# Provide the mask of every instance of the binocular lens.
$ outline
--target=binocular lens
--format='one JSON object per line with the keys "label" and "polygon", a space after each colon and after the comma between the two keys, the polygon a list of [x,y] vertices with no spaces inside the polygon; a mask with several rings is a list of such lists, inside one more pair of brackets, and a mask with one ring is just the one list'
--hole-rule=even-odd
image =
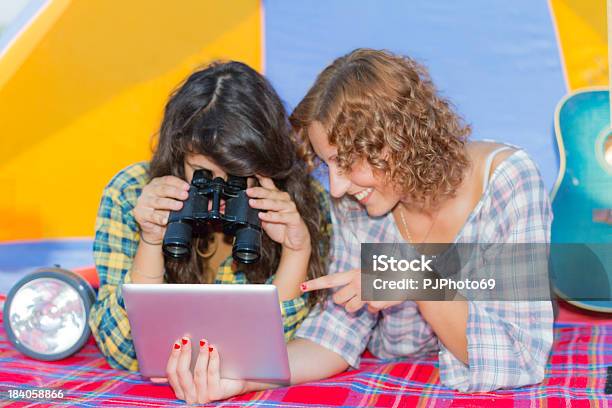
{"label": "binocular lens", "polygon": [[247,264],[258,262],[260,256],[261,236],[261,231],[248,227],[243,227],[236,231],[235,239],[232,252],[233,257],[240,262]]}
{"label": "binocular lens", "polygon": [[245,251],[235,251],[234,254],[235,257],[240,260],[240,262],[247,264],[256,262],[259,258],[259,254],[247,250]]}
{"label": "binocular lens", "polygon": [[184,259],[190,255],[191,249],[192,228],[190,224],[179,222],[172,222],[168,224],[166,233],[163,242],[163,251],[166,256],[176,259]]}
{"label": "binocular lens", "polygon": [[177,244],[169,244],[164,247],[164,252],[168,255],[174,258],[182,258],[185,256],[189,255],[190,250],[188,249],[190,248]]}

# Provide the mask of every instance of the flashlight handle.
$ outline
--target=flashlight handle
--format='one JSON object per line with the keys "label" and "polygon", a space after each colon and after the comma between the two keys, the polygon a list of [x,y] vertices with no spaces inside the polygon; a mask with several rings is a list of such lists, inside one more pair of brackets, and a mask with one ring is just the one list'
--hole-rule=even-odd
{"label": "flashlight handle", "polygon": [[87,281],[94,289],[98,289],[100,284],[98,275],[95,266],[88,266],[86,267],[76,268],[72,271],[77,274]]}

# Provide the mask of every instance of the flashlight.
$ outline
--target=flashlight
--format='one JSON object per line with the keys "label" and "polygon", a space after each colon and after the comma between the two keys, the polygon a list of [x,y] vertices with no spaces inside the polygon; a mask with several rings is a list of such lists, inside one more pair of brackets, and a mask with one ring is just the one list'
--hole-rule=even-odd
{"label": "flashlight", "polygon": [[95,291],[87,280],[78,274],[68,270],[55,267],[56,268],[41,268],[27,275],[15,284],[8,293],[4,306],[3,314],[5,331],[9,340],[18,351],[34,359],[52,361],[68,357],[82,348],[91,334],[88,324],[90,309],[96,299]]}

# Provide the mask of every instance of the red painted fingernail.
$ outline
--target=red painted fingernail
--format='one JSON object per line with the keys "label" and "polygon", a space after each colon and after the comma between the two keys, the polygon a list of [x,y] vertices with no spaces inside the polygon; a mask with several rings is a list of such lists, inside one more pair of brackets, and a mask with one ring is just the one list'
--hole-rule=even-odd
{"label": "red painted fingernail", "polygon": [[206,343],[204,340],[200,340],[200,347],[204,347]]}
{"label": "red painted fingernail", "polygon": [[188,339],[184,338],[182,338],[182,344],[185,345],[188,343]]}
{"label": "red painted fingernail", "polygon": [[307,289],[307,285],[304,283],[303,282],[300,286],[300,287],[302,291],[306,291]]}
{"label": "red painted fingernail", "polygon": [[214,346],[210,346],[209,348],[209,352],[212,352],[214,348],[212,347]]}
{"label": "red painted fingernail", "polygon": [[180,344],[176,343],[174,345],[174,349],[177,350],[181,348]]}

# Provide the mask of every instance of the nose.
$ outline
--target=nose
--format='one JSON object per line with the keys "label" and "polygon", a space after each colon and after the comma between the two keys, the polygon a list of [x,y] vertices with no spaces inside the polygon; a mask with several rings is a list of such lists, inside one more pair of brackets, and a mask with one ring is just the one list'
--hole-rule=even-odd
{"label": "nose", "polygon": [[329,171],[329,178],[330,192],[331,196],[335,198],[339,198],[343,196],[347,192],[349,187],[351,183],[349,179],[343,175],[339,173],[337,169],[335,169],[330,166]]}

